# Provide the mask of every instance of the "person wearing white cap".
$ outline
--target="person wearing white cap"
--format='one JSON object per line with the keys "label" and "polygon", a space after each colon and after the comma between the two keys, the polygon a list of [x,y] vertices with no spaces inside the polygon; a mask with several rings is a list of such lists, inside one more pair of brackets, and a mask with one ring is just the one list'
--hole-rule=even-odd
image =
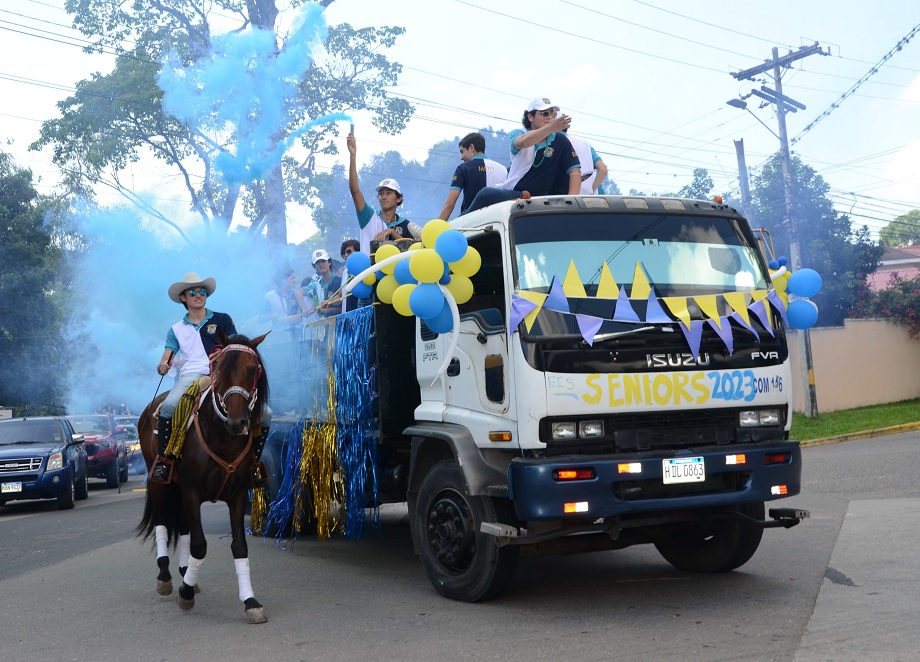
{"label": "person wearing white cap", "polygon": [[502,201],[540,195],[577,195],[581,188],[581,173],[578,155],[564,132],[570,126],[571,118],[559,112],[559,108],[546,97],[539,97],[532,100],[523,113],[522,123],[525,130],[517,129],[510,132],[511,166],[507,179],[500,186],[483,188],[474,199],[467,211],[472,211]]}
{"label": "person wearing white cap", "polygon": [[[333,272],[331,257],[325,249],[318,249],[312,252],[311,260],[316,273],[312,278],[304,278],[301,283],[308,312],[316,312],[321,317],[327,317],[339,314],[342,310],[342,300],[337,294],[342,284],[342,279]],[[338,299],[333,303],[329,303],[329,298]]]}
{"label": "person wearing white cap", "polygon": [[356,142],[353,133],[347,136],[347,145],[350,156],[349,177],[349,186],[359,221],[361,251],[370,254],[370,240],[379,241],[405,239],[418,239],[421,235],[421,226],[400,217],[395,210],[403,201],[403,195],[397,180],[390,178],[382,180],[376,189],[380,209],[377,213],[367,204],[359,185],[356,160]]}

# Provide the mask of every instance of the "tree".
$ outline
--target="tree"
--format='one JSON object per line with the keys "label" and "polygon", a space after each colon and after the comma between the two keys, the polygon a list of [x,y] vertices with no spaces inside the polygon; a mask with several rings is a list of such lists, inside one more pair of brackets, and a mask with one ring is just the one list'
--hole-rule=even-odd
{"label": "tree", "polygon": [[64,365],[60,330],[63,317],[60,302],[64,299],[59,274],[62,257],[60,238],[55,231],[55,214],[60,211],[60,203],[54,199],[39,196],[33,185],[31,172],[17,166],[8,154],[0,153],[0,254],[4,258],[0,262],[0,404],[14,407],[17,416],[64,412],[61,405]]}
{"label": "tree", "polygon": [[794,236],[798,239],[802,255],[803,266],[815,269],[822,276],[823,286],[820,293],[812,298],[819,308],[819,325],[839,327],[864,291],[865,277],[876,269],[882,250],[871,238],[866,225],[854,230],[849,216],[836,211],[827,195],[829,187],[822,177],[796,157],[792,158],[793,199],[794,203],[792,222],[787,221],[781,159],[777,154],[765,164],[761,172],[754,180],[752,190],[752,201],[759,224],[771,232],[777,256],[789,254],[791,240]]}
{"label": "tree", "polygon": [[693,179],[691,183],[682,187],[677,193],[677,197],[705,200],[709,199],[710,193],[715,185],[706,168],[695,168],[693,171]]}
{"label": "tree", "polygon": [[[113,188],[149,213],[179,230],[177,221],[138,197],[122,179],[126,167],[151,154],[175,173],[186,189],[191,210],[208,229],[226,233],[235,217],[246,216],[252,235],[266,231],[271,245],[287,244],[285,201],[303,202],[311,187],[317,153],[336,153],[337,124],[316,120],[347,111],[369,110],[376,128],[398,134],[415,111],[409,103],[388,94],[384,88],[395,85],[402,67],[382,54],[404,30],[394,27],[353,29],[348,23],[330,27],[324,37],[321,8],[332,0],[316,4],[294,0],[289,5],[302,8],[304,18],[285,40],[275,34],[279,16],[276,0],[153,0],[149,3],[123,3],[116,0],[67,0],[66,9],[74,15],[74,25],[99,48],[108,47],[119,53],[113,71],[78,83],[76,93],[58,104],[62,117],[44,123],[34,150],[53,145],[55,162],[68,173],[73,185],[105,185]],[[238,30],[215,37],[209,19],[211,10],[238,16]],[[285,150],[297,145],[297,157],[280,158]],[[311,60],[311,45],[319,40],[323,47]]]}
{"label": "tree", "polygon": [[899,216],[882,228],[880,232],[880,241],[884,246],[895,247],[911,246],[920,244],[920,210],[912,210],[906,214]]}

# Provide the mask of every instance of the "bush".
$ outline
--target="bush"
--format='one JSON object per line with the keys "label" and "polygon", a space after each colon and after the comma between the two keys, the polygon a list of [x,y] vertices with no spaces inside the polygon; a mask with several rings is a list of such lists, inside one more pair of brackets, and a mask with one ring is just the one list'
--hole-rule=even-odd
{"label": "bush", "polygon": [[920,276],[910,279],[902,278],[898,273],[894,272],[886,289],[876,292],[866,289],[866,295],[859,298],[857,303],[851,311],[851,316],[858,318],[875,318],[888,319],[908,327],[911,338],[920,340]]}

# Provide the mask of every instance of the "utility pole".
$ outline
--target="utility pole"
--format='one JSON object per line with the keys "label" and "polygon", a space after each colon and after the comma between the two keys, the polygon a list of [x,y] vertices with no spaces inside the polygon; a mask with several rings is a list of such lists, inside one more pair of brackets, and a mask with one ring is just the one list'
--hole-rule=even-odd
{"label": "utility pole", "polygon": [[[777,47],[772,48],[772,58],[761,65],[732,74],[737,80],[752,79],[756,75],[772,70],[775,91],[763,86],[758,90],[751,90],[752,94],[767,101],[776,107],[779,130],[780,150],[784,184],[785,214],[784,223],[790,235],[790,260],[793,270],[801,268],[801,258],[797,220],[794,215],[792,168],[786,125],[786,113],[805,109],[804,105],[783,95],[782,88],[781,69],[795,61],[814,54],[825,54],[817,43],[811,46],[803,47],[780,58]],[[797,332],[800,355],[802,359],[802,380],[804,392],[805,415],[812,418],[818,415],[810,332],[806,329]]]}
{"label": "utility pole", "polygon": [[744,146],[744,142],[742,138],[741,140],[733,141],[735,146],[738,165],[739,179],[742,205],[746,218],[753,223],[753,208],[748,176]]}

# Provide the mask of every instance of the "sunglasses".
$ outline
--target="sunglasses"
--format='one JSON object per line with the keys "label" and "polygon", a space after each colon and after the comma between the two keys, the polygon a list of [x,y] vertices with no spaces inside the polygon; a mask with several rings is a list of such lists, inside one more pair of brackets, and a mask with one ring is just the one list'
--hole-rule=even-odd
{"label": "sunglasses", "polygon": [[537,111],[536,110],[535,115],[539,115],[545,118],[548,118],[555,115],[556,111],[551,109],[549,110]]}
{"label": "sunglasses", "polygon": [[342,253],[343,257],[347,256],[353,253],[354,251],[354,249],[350,248],[348,248]]}
{"label": "sunglasses", "polygon": [[187,290],[185,294],[188,296],[202,296],[207,297],[209,293],[206,288],[200,288],[198,289],[191,289]]}

